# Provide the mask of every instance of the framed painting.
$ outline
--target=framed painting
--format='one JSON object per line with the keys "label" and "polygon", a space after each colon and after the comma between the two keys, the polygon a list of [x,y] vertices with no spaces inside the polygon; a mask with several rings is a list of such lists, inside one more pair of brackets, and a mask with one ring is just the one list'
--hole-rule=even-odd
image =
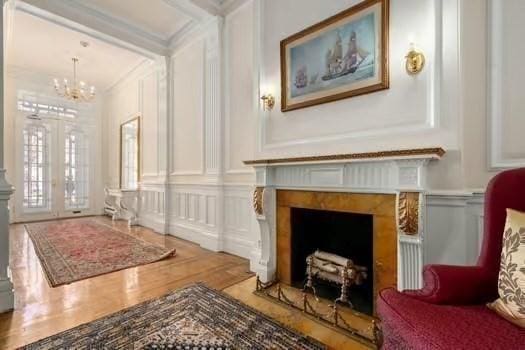
{"label": "framed painting", "polygon": [[350,8],[281,41],[281,108],[283,112],[329,102],[389,88],[388,45],[389,0],[366,0]]}

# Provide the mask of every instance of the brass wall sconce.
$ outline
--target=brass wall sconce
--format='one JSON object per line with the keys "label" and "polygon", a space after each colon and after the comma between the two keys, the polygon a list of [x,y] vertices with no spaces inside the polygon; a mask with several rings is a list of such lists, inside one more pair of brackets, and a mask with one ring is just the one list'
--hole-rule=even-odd
{"label": "brass wall sconce", "polygon": [[275,98],[270,94],[266,94],[261,97],[261,98],[263,106],[263,110],[266,111],[270,111],[274,108],[275,104]]}
{"label": "brass wall sconce", "polygon": [[409,75],[414,75],[419,73],[423,70],[425,63],[425,57],[423,53],[415,48],[414,44],[410,44],[410,49],[406,56],[405,55],[406,61],[406,69]]}

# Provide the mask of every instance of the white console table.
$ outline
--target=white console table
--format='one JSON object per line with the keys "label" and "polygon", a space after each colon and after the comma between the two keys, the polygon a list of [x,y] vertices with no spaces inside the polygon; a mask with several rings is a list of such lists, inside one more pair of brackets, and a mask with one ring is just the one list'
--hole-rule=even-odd
{"label": "white console table", "polygon": [[104,210],[107,215],[111,216],[113,220],[121,219],[122,220],[127,220],[129,226],[138,225],[138,219],[137,215],[138,211],[138,190],[116,189],[105,188],[105,203]]}

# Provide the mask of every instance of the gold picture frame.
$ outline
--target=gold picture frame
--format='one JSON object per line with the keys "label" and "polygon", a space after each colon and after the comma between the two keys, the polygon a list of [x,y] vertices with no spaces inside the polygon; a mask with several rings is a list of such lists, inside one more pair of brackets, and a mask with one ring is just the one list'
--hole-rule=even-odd
{"label": "gold picture frame", "polygon": [[126,190],[135,190],[132,188],[123,188],[123,140],[124,140],[123,136],[124,128],[128,125],[137,122],[137,150],[136,154],[137,174],[136,172],[137,184],[140,182],[141,176],[141,124],[141,120],[140,116],[136,116],[120,124],[119,133],[119,188]]}
{"label": "gold picture frame", "polygon": [[281,110],[284,112],[339,100],[382,90],[389,88],[389,0],[366,0],[356,5],[281,41],[280,45],[281,67]]}

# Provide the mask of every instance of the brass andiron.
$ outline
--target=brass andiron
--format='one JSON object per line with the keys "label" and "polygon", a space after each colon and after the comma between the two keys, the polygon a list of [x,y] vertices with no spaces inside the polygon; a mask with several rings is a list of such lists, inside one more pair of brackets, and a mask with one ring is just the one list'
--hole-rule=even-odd
{"label": "brass andiron", "polygon": [[306,270],[307,279],[303,289],[305,293],[309,290],[313,291],[314,297],[318,300],[317,294],[313,283],[314,279],[318,279],[328,281],[340,285],[341,290],[340,295],[334,302],[334,308],[336,308],[338,303],[343,303],[348,305],[352,308],[354,308],[349,298],[348,291],[352,285],[360,285],[367,277],[367,268],[354,264],[352,260],[334,254],[317,250],[306,258],[307,267]]}
{"label": "brass andiron", "polygon": [[[337,302],[332,306],[332,310],[328,315],[317,310],[315,306],[311,302],[311,294],[304,291],[299,290],[302,296],[301,300],[294,301],[285,294],[286,288],[276,280],[266,283],[262,282],[258,275],[256,278],[256,289],[254,293],[269,300],[280,303],[286,306],[302,312],[308,317],[314,318],[319,322],[333,328],[370,347],[373,349],[379,349],[382,343],[382,334],[379,322],[373,318],[370,323],[365,332],[352,326],[351,322],[347,321],[339,309],[341,303]],[[355,316],[360,312],[354,311]]]}

